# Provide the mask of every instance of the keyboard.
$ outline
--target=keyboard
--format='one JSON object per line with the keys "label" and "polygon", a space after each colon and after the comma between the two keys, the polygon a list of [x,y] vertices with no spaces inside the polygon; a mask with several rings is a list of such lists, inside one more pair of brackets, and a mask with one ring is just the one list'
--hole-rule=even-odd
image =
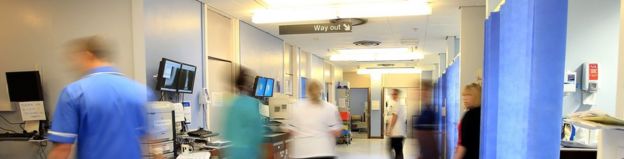
{"label": "keyboard", "polygon": [[2,133],[4,134],[0,134],[0,141],[9,140],[20,141],[24,141],[28,140],[34,136],[36,134],[32,133]]}
{"label": "keyboard", "polygon": [[199,137],[204,138],[208,137],[213,133],[210,131],[204,130],[203,128],[199,128],[201,129],[194,131],[186,133],[190,136],[195,137]]}

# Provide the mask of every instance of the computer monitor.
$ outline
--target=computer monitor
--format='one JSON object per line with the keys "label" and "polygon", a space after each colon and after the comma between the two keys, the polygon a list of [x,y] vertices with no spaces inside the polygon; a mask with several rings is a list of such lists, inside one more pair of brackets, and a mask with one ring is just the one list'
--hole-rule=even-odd
{"label": "computer monitor", "polygon": [[160,63],[157,80],[156,89],[157,90],[161,91],[176,92],[178,87],[178,78],[180,70],[181,70],[182,64],[178,62],[164,58],[163,58],[161,62]]}
{"label": "computer monitor", "polygon": [[183,93],[193,93],[194,81],[195,81],[196,67],[192,65],[184,64],[183,63],[178,77],[178,92]]}
{"label": "computer monitor", "polygon": [[10,101],[14,102],[35,101],[43,101],[43,97],[42,86],[40,78],[40,75],[38,71],[25,71],[23,72],[6,72],[6,79],[8,87]]}
{"label": "computer monitor", "polygon": [[258,76],[257,78],[256,76],[254,87],[254,92],[255,90],[254,96],[259,97],[264,97],[265,90],[266,84],[267,79],[263,77]]}
{"label": "computer monitor", "polygon": [[275,80],[271,78],[267,78],[264,92],[264,96],[267,97],[272,97],[273,95],[274,81]]}

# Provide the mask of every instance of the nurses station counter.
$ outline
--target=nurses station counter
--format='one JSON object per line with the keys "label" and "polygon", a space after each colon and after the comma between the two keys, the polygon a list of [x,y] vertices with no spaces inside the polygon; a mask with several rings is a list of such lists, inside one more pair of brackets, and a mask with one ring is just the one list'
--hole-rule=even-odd
{"label": "nurses station counter", "polygon": [[285,133],[269,133],[271,134],[264,135],[264,141],[262,146],[264,150],[263,154],[265,159],[287,159],[288,154],[287,149],[287,143],[288,135]]}

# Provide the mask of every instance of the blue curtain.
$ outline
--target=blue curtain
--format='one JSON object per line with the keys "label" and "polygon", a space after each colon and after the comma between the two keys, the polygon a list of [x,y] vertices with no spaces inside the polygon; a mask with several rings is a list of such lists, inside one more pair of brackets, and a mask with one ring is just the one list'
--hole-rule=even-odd
{"label": "blue curtain", "polygon": [[499,40],[500,32],[499,28],[500,24],[500,13],[491,13],[489,18],[485,24],[485,36],[484,59],[482,94],[482,104],[481,147],[480,152],[481,158],[488,158],[488,156],[496,157],[496,137],[498,120],[497,117],[498,81],[499,74],[498,69],[500,67],[499,58]]}
{"label": "blue curtain", "polygon": [[481,158],[487,159],[504,158],[559,158],[560,133],[563,90],[562,78],[564,74],[565,52],[565,42],[567,23],[567,0],[507,0],[498,13],[491,14],[485,24],[484,74],[481,143]]}
{"label": "blue curtain", "polygon": [[[460,102],[460,80],[459,71],[460,61],[459,57],[454,59],[452,64],[448,67],[446,75],[447,75],[446,83],[447,83],[446,95],[447,99],[446,101],[447,105],[447,120],[446,127],[447,127],[446,131],[447,135],[447,150],[454,150],[457,145],[458,141],[458,129],[459,119],[461,107]],[[453,159],[454,151],[448,151],[447,156]]]}

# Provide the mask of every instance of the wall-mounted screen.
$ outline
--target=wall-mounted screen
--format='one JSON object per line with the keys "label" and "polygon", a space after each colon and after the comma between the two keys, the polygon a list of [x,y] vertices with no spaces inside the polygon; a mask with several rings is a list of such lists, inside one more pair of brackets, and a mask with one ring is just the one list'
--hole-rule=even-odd
{"label": "wall-mounted screen", "polygon": [[178,92],[183,93],[193,93],[194,81],[195,81],[196,67],[192,65],[184,64],[182,64],[178,77]]}
{"label": "wall-mounted screen", "polygon": [[27,71],[23,72],[6,72],[6,78],[7,84],[10,101],[14,102],[35,101],[43,101],[43,95],[41,82],[39,72],[37,71]]}
{"label": "wall-mounted screen", "polygon": [[160,63],[158,75],[157,79],[156,90],[174,92],[176,92],[178,87],[178,75],[181,69],[182,65],[181,63],[171,60],[163,58],[161,62]]}

